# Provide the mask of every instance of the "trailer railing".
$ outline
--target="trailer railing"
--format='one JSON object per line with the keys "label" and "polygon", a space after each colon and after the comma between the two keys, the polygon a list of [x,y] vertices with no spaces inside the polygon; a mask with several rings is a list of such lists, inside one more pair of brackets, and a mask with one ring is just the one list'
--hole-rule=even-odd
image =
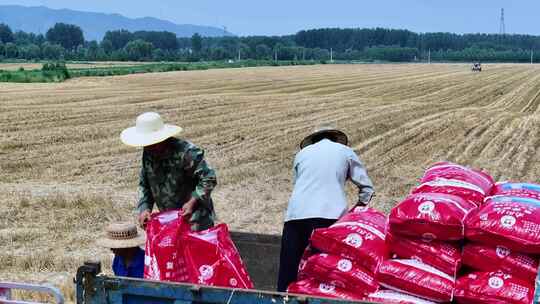
{"label": "trailer railing", "polygon": [[54,287],[42,285],[34,284],[23,283],[7,282],[0,282],[0,304],[41,304],[41,302],[32,302],[12,299],[12,290],[21,290],[40,293],[48,294],[55,298],[56,304],[64,304],[64,298],[60,290]]}

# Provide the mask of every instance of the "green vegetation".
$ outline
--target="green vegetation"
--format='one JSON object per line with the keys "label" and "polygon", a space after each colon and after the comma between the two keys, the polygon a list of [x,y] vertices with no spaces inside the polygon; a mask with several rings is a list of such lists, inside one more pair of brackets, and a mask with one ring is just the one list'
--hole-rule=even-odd
{"label": "green vegetation", "polygon": [[[101,42],[95,41],[85,41],[81,29],[74,25],[58,23],[48,30],[46,35],[27,33],[20,31],[14,32],[6,25],[0,23],[0,59],[102,61],[153,61],[180,62],[225,61],[231,59],[244,59],[271,61],[329,60],[331,55],[334,60],[404,62],[413,62],[426,61],[430,53],[432,61],[462,61],[529,62],[531,51],[540,54],[540,36],[524,35],[429,33],[415,33],[411,31],[379,28],[371,29],[346,29],[332,28],[301,31],[293,35],[279,36],[257,36],[237,37],[231,36],[210,38],[196,34],[191,37],[177,38],[174,33],[163,31],[136,31],[118,30],[108,31]],[[540,55],[532,58],[538,63]]]}
{"label": "green vegetation", "polygon": [[49,82],[60,82],[70,78],[70,74],[65,64],[63,63],[45,63],[41,70],[32,70],[28,71],[21,67],[15,71],[6,71],[0,70],[0,82],[11,82],[26,83]]}
{"label": "green vegetation", "polygon": [[41,70],[35,70],[27,71],[22,68],[16,71],[4,71],[0,70],[0,82],[18,82],[22,83],[39,82],[60,82],[70,78],[83,77],[117,76],[122,75],[163,72],[199,70],[203,70],[225,68],[238,68],[247,67],[270,66],[305,65],[309,65],[319,63],[314,61],[277,61],[246,60],[237,62],[207,62],[185,63],[167,63],[145,64],[130,66],[123,66],[91,68],[82,68],[68,69],[64,63],[45,63]]}

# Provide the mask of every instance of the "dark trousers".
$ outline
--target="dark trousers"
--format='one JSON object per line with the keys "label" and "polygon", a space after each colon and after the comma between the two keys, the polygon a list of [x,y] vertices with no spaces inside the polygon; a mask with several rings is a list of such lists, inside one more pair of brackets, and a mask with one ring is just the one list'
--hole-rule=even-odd
{"label": "dark trousers", "polygon": [[309,239],[314,229],[328,227],[337,221],[337,220],[320,218],[312,218],[308,219],[305,219],[289,221],[285,222],[283,230],[281,243],[280,262],[278,280],[278,292],[286,292],[288,285],[297,280],[297,276],[299,264],[304,251],[309,243]]}

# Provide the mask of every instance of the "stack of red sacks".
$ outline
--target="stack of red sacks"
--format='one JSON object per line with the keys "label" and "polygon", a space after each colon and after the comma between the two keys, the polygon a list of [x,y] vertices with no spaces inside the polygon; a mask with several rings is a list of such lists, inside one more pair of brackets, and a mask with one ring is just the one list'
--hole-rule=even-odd
{"label": "stack of red sacks", "polygon": [[234,288],[250,289],[254,287],[237,250],[231,239],[226,224],[221,224],[207,230],[196,232],[190,230],[190,226],[179,214],[179,210],[172,210],[151,215],[151,219],[147,225],[147,235],[145,255],[144,279],[178,282],[186,282],[196,284]]}
{"label": "stack of red sacks", "polygon": [[533,303],[535,284],[539,265],[540,243],[540,185],[521,183],[504,182],[496,184],[490,197],[486,198],[484,204],[470,214],[466,221],[466,237],[470,242],[463,247],[463,264],[474,270],[470,273],[458,279],[455,292],[455,296],[459,303],[498,303],[529,304]]}
{"label": "stack of red sacks", "polygon": [[329,228],[317,229],[313,232],[310,240],[311,248],[307,249],[300,264],[299,275],[299,281],[292,283],[287,290],[291,293],[304,294],[353,300],[359,300],[379,289],[379,285],[375,278],[375,274],[379,266],[387,256],[387,251],[385,243],[385,229],[387,222],[386,216],[382,213],[373,209],[364,207],[355,207]]}
{"label": "stack of red sacks", "polygon": [[436,163],[426,171],[419,186],[413,190],[408,197],[392,209],[389,218],[389,226],[387,238],[387,244],[394,259],[385,261],[378,270],[377,278],[382,286],[394,290],[436,302],[452,302],[456,276],[462,264],[461,245],[465,236],[465,218],[480,205],[493,186],[493,181],[491,177],[483,172],[451,163]]}

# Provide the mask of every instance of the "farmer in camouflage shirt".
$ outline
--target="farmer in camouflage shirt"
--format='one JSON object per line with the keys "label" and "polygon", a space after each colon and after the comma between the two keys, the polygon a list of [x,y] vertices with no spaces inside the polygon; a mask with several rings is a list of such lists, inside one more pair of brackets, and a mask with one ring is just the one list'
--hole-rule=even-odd
{"label": "farmer in camouflage shirt", "polygon": [[140,226],[145,226],[150,217],[154,204],[161,211],[173,209],[181,209],[181,214],[190,220],[193,230],[202,230],[212,227],[214,223],[214,210],[210,193],[217,184],[215,172],[206,162],[204,158],[204,151],[190,142],[173,137],[182,131],[180,127],[164,124],[158,113],[144,113],[137,118],[135,127],[127,129],[122,132],[121,138],[124,143],[131,146],[144,147],[142,159],[142,166],[139,179],[139,199],[138,206]]}

